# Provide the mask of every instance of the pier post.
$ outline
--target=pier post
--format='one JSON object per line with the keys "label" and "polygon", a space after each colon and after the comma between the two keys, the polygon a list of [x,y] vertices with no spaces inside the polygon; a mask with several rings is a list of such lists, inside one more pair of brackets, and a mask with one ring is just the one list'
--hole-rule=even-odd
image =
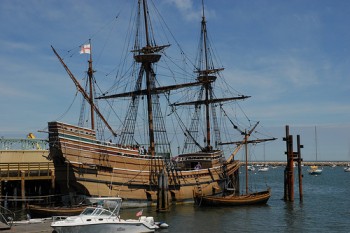
{"label": "pier post", "polygon": [[293,154],[293,139],[292,135],[289,135],[289,127],[287,124],[285,128],[286,134],[285,138],[282,139],[287,142],[286,143],[286,150],[285,154],[287,155],[287,164],[284,173],[284,200],[287,201],[294,201],[294,183]]}
{"label": "pier post", "polygon": [[158,183],[157,202],[157,211],[160,212],[168,211],[169,209],[168,190],[168,177],[164,171],[163,169],[158,176]]}
{"label": "pier post", "polygon": [[[55,172],[52,170],[50,170],[51,180],[51,189],[49,193],[50,195],[55,194]],[[49,199],[49,202],[51,202],[51,196]]]}
{"label": "pier post", "polygon": [[302,160],[301,155],[301,148],[303,148],[303,145],[300,145],[300,135],[297,135],[297,152],[293,152],[293,136],[289,134],[289,127],[287,124],[286,129],[286,137],[282,139],[287,142],[286,143],[286,147],[287,163],[284,173],[284,200],[293,202],[294,200],[294,162],[296,161],[298,165],[298,172],[299,190],[300,202],[302,202],[303,201],[302,180],[303,175],[302,174],[301,164]]}
{"label": "pier post", "polygon": [[[21,171],[21,196],[23,201],[25,199],[26,195],[25,190],[25,171]],[[24,201],[22,203],[22,208],[26,208],[25,207],[26,202]]]}
{"label": "pier post", "polygon": [[287,162],[288,170],[288,200],[293,202],[294,200],[294,169],[293,150],[293,136],[291,135],[289,135],[289,142],[288,147],[289,145],[288,154],[288,164]]}
{"label": "pier post", "polygon": [[235,181],[234,184],[235,194],[238,195],[240,194],[240,180],[239,173],[239,169],[237,169],[234,173],[234,177]]}
{"label": "pier post", "polygon": [[303,161],[301,157],[301,148],[303,148],[303,145],[300,144],[300,135],[297,135],[297,151],[298,157],[297,155],[298,167],[298,171],[299,187],[299,194],[300,202],[304,201],[303,200],[303,195],[302,182],[303,174],[302,176],[301,162]]}

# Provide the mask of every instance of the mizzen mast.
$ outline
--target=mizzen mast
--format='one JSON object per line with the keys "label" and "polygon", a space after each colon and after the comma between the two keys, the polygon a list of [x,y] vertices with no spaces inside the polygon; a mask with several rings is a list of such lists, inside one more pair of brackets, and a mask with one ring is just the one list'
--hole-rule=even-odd
{"label": "mizzen mast", "polygon": [[202,19],[201,26],[202,24],[201,30],[202,34],[204,51],[204,55],[205,69],[199,73],[203,75],[197,78],[202,78],[204,82],[205,94],[205,104],[206,122],[207,142],[207,148],[210,149],[211,145],[210,124],[209,100],[209,92],[211,88],[211,82],[208,81],[213,81],[217,78],[215,76],[209,77],[210,70],[209,69],[208,63],[207,40],[207,33],[205,16],[204,5],[203,0],[202,3]]}
{"label": "mizzen mast", "polygon": [[[197,81],[202,83],[201,89],[200,89],[197,100],[188,102],[174,103],[173,106],[186,105],[192,105],[195,107],[190,128],[189,133],[194,135],[191,137],[186,137],[184,149],[190,153],[194,146],[199,145],[193,139],[197,137],[199,124],[199,113],[202,105],[204,108],[204,119],[205,131],[204,140],[205,144],[203,148],[199,148],[203,151],[210,151],[214,150],[213,145],[215,145],[216,149],[220,149],[221,145],[221,138],[216,113],[215,104],[229,101],[233,101],[248,98],[249,96],[242,95],[237,97],[216,98],[214,94],[213,85],[217,78],[217,74],[225,68],[215,68],[212,55],[213,55],[208,38],[207,29],[207,25],[203,0],[202,1],[202,9],[201,32],[195,73],[197,73]],[[215,135],[215,142],[212,141]],[[214,135],[212,135],[212,131],[214,131]]]}

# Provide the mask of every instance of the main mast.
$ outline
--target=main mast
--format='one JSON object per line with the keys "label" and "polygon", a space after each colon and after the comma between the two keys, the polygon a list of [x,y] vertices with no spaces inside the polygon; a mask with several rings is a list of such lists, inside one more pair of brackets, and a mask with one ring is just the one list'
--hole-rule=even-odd
{"label": "main mast", "polygon": [[148,125],[150,149],[149,147],[150,153],[153,157],[155,154],[154,136],[153,121],[153,110],[152,106],[151,83],[154,80],[151,80],[152,76],[151,75],[151,71],[153,71],[152,64],[158,62],[161,56],[162,55],[156,54],[154,54],[154,53],[151,48],[152,48],[149,41],[148,25],[147,16],[147,11],[146,0],[143,0],[143,7],[144,21],[146,41],[146,46],[143,48],[145,52],[135,56],[135,60],[138,62],[142,63],[142,68],[143,66],[146,74],[147,103],[149,124]]}
{"label": "main mast", "polygon": [[[157,45],[155,41],[147,4],[147,0],[138,0],[137,28],[134,47],[132,49],[134,61],[139,64],[139,68],[134,88],[132,91],[108,95],[104,94],[96,99],[104,99],[128,97],[131,99],[126,115],[120,137],[118,143],[122,145],[129,145],[138,144],[141,146],[145,145],[149,146],[148,153],[153,156],[161,156],[168,159],[170,156],[170,146],[160,105],[159,95],[163,93],[168,93],[172,90],[187,87],[200,86],[204,85],[200,79],[194,82],[165,86],[157,86],[156,75],[153,67],[157,64],[161,57],[161,52],[171,45]],[[138,142],[135,134],[138,115],[139,101],[144,98],[147,101],[145,105],[147,109],[147,120],[148,141],[144,144]],[[144,43],[143,46],[139,44]]]}

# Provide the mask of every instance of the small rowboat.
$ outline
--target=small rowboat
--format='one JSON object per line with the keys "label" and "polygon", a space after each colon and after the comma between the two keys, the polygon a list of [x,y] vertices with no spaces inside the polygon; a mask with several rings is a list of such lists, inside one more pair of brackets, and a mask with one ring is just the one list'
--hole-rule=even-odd
{"label": "small rowboat", "polygon": [[240,195],[235,195],[233,194],[225,196],[202,196],[197,193],[196,193],[194,197],[197,204],[201,206],[236,206],[253,205],[257,205],[266,204],[269,199],[271,195],[271,192],[270,187],[268,190],[264,191]]}
{"label": "small rowboat", "polygon": [[64,206],[54,207],[50,206],[32,205],[28,205],[28,209],[30,214],[34,216],[46,217],[50,217],[55,215],[70,216],[77,215],[81,213],[88,205],[84,204],[85,205],[69,206]]}

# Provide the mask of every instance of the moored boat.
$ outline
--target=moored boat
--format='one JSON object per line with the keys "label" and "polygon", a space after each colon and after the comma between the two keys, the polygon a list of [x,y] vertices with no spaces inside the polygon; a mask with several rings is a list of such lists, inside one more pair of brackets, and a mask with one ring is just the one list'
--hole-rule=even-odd
{"label": "moored boat", "polygon": [[248,165],[247,168],[248,171],[255,171],[255,167],[252,165]]}
{"label": "moored boat", "polygon": [[322,169],[317,166],[310,166],[309,170],[308,168],[308,173],[311,175],[321,175],[323,171],[323,169]]}
{"label": "moored boat", "polygon": [[245,138],[244,142],[245,146],[245,187],[245,193],[240,193],[236,190],[232,190],[231,194],[225,195],[204,195],[201,191],[201,187],[198,187],[194,193],[194,197],[195,203],[199,206],[234,206],[255,205],[259,205],[266,204],[271,196],[271,189],[269,188],[266,190],[258,192],[249,192],[249,186],[248,188],[249,183],[248,162],[248,143],[256,143],[266,141],[272,139],[248,141],[248,136],[251,132],[245,133]]}
{"label": "moored boat", "polygon": [[344,172],[350,172],[350,165],[349,164],[345,167],[344,168]]}
{"label": "moored boat", "polygon": [[[309,167],[308,172],[311,175],[321,175],[323,171],[324,170],[320,168],[316,165],[313,165]],[[317,155],[318,157],[318,153],[317,136],[317,130],[315,126],[315,149],[316,149],[315,153],[316,157],[316,161],[318,160]]]}
{"label": "moored boat", "polygon": [[32,218],[33,217],[51,217],[54,215],[58,215],[71,216],[80,214],[88,205],[65,206],[52,206],[34,205],[28,205],[27,208]]}
{"label": "moored boat", "polygon": [[88,207],[80,214],[76,216],[66,217],[59,216],[53,217],[53,221],[51,227],[54,229],[53,232],[58,233],[79,233],[77,232],[92,233],[100,232],[111,233],[118,232],[120,231],[128,233],[147,232],[153,232],[160,227],[155,224],[153,217],[148,217],[142,216],[142,210],[140,213],[139,219],[131,219],[125,220],[120,218],[119,211],[121,206],[122,198],[115,198],[116,205],[114,203],[112,209],[108,204],[104,203],[95,207]]}
{"label": "moored boat", "polygon": [[[52,145],[50,149],[54,158],[56,179],[61,186],[62,191],[74,190],[82,194],[89,196],[102,197],[119,196],[126,199],[124,206],[135,207],[149,206],[155,203],[157,199],[157,193],[158,187],[155,173],[164,169],[169,179],[169,186],[170,198],[175,201],[180,203],[193,201],[193,189],[197,186],[197,182],[210,184],[204,191],[210,194],[213,189],[220,190],[224,187],[225,181],[224,176],[228,179],[235,179],[235,173],[239,169],[240,161],[235,161],[225,162],[222,151],[199,152],[185,155],[179,155],[177,161],[173,162],[160,156],[142,155],[135,149],[122,147],[118,145],[107,144],[91,138],[88,134],[93,131],[59,122],[49,122],[50,141],[56,141]],[[201,169],[195,169],[195,166],[198,162],[202,164]],[[65,184],[70,183],[69,190]],[[152,164],[152,170],[148,167]]]}
{"label": "moored boat", "polygon": [[261,172],[265,172],[269,171],[269,166],[266,165],[266,166],[259,167],[258,171]]}
{"label": "moored boat", "polygon": [[[112,90],[117,93],[112,95],[110,90],[95,98],[93,85],[95,81],[93,74],[91,41],[85,45],[83,52],[88,51],[90,55],[86,91],[79,83],[56,50],[52,47],[55,54],[80,92],[91,107],[91,127],[79,126],[56,121],[48,123],[50,155],[55,165],[55,175],[60,191],[65,194],[74,193],[97,197],[110,197],[119,196],[124,199],[123,205],[141,206],[158,204],[158,200],[178,203],[193,202],[193,192],[200,184],[205,184],[201,190],[204,195],[223,194],[229,189],[240,189],[237,181],[240,162],[234,158],[244,144],[240,127],[229,118],[224,106],[249,97],[240,94],[236,96],[214,93],[214,83],[221,79],[222,68],[216,68],[210,59],[212,52],[208,42],[205,17],[203,13],[199,54],[192,82],[177,83],[170,85],[160,85],[155,71],[164,67],[156,65],[163,60],[172,56],[163,56],[169,44],[159,45],[154,38],[150,11],[146,0],[139,0],[135,23],[136,30],[133,47],[131,48],[133,64],[133,74],[127,73],[134,82],[128,91]],[[126,114],[124,122],[117,134],[95,104],[95,99],[109,101],[129,99],[129,105],[121,101],[113,111]],[[175,128],[182,131],[173,134],[183,135],[184,144],[181,153],[179,145],[177,155],[173,157],[166,122],[163,116],[173,117],[177,120]],[[226,138],[232,139],[232,131],[237,133],[238,143],[222,142],[218,116],[224,117],[233,127]],[[95,127],[95,115],[102,121],[113,140],[103,140],[97,135],[100,131]],[[179,115],[177,109],[185,107],[193,111],[182,118],[192,116],[187,125]],[[165,104],[171,112],[162,112],[160,98],[165,99]],[[187,99],[174,91],[186,88]],[[249,118],[248,127],[255,129],[258,123],[252,125]],[[171,94],[179,99],[172,101],[168,100]],[[224,151],[223,147],[231,144],[231,148]],[[142,100],[144,109],[140,109]],[[169,72],[170,75],[177,72]]]}
{"label": "moored boat", "polygon": [[271,190],[270,189],[263,191],[259,192],[255,192],[246,194],[238,195],[233,194],[225,196],[203,196],[196,194],[195,198],[198,205],[213,206],[234,206],[255,205],[261,205],[266,204],[271,196]]}

